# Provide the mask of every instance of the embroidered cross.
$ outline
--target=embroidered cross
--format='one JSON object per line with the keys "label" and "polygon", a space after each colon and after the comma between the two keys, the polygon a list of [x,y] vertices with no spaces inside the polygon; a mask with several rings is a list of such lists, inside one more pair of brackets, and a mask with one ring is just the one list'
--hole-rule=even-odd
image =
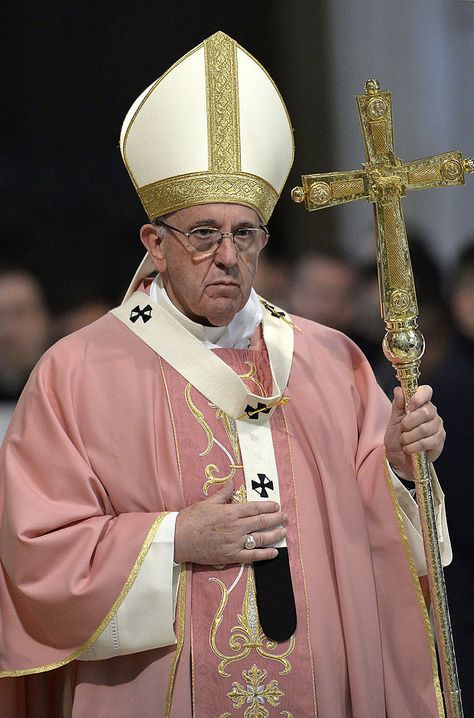
{"label": "embroidered cross", "polygon": [[259,481],[252,480],[252,489],[258,493],[261,498],[268,498],[269,494],[268,495],[267,489],[272,491],[274,488],[273,482],[264,474],[259,473],[257,474]]}
{"label": "embroidered cross", "polygon": [[152,308],[148,303],[142,310],[139,305],[138,305],[132,309],[129,318],[132,323],[135,323],[140,317],[144,322],[145,323],[151,319]]}
{"label": "embroidered cross", "polygon": [[271,315],[284,321],[296,331],[301,333],[301,329],[297,326],[287,317],[285,312],[277,309],[276,307],[265,300],[264,299],[260,299],[261,304],[271,313]]}
{"label": "embroidered cross", "polygon": [[244,411],[246,415],[247,415],[249,419],[257,420],[259,418],[258,414],[263,413],[267,414],[271,411],[271,407],[259,402],[258,403],[256,408],[249,405],[247,405]]}
{"label": "embroidered cross", "polygon": [[270,311],[271,315],[277,318],[284,318],[285,316],[285,312],[283,311],[277,311],[276,307],[272,305],[268,302],[264,300],[261,300],[262,305],[269,311]]}

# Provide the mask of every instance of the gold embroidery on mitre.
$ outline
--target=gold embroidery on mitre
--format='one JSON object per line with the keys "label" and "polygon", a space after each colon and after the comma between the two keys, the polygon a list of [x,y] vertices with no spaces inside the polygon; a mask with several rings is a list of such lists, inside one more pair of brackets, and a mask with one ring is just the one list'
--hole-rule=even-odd
{"label": "gold embroidery on mitre", "polygon": [[239,172],[241,167],[240,154],[240,131],[237,64],[237,43],[222,32],[218,32],[204,41],[206,77],[209,168],[211,172],[228,173],[234,173]]}
{"label": "gold embroidery on mitre", "polygon": [[180,175],[161,180],[145,185],[137,190],[147,215],[152,219],[191,206],[208,203],[220,202],[241,204],[251,207],[257,211],[264,223],[268,222],[279,196],[275,189],[264,179],[248,173],[223,173],[198,172]]}

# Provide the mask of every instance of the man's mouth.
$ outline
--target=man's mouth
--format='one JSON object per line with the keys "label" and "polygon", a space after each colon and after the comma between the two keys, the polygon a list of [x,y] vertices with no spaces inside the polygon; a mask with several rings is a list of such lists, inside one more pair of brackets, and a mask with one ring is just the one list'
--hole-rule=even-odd
{"label": "man's mouth", "polygon": [[238,287],[238,283],[234,281],[222,280],[216,280],[218,281],[212,282],[207,286],[226,286],[230,287],[234,286]]}

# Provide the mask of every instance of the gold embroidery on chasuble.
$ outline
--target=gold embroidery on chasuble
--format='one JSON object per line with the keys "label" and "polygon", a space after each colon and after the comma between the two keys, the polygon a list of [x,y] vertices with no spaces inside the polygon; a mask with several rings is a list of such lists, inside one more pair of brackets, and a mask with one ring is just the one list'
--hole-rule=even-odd
{"label": "gold embroidery on chasuble", "polygon": [[[304,591],[300,591],[301,629],[289,641],[278,643],[267,638],[261,628],[258,616],[253,569],[247,565],[231,564],[227,566],[193,566],[191,607],[193,698],[194,716],[260,718],[297,715],[316,716],[312,699],[299,698],[301,682],[313,671],[308,665],[309,648],[307,639],[306,612]],[[178,440],[186,505],[213,495],[228,480],[232,480],[234,489],[232,501],[238,503],[246,502],[245,480],[241,459],[236,422],[173,371],[169,378]],[[263,397],[271,395],[271,375],[266,361],[262,372],[262,352],[247,350],[220,350],[219,355],[227,361],[254,393]],[[280,484],[289,487],[289,496],[285,488],[282,498],[291,518],[295,515],[289,459],[282,461],[284,480]],[[279,406],[273,415],[280,434],[287,441],[283,418]],[[295,660],[298,667],[297,677],[293,677]]]}

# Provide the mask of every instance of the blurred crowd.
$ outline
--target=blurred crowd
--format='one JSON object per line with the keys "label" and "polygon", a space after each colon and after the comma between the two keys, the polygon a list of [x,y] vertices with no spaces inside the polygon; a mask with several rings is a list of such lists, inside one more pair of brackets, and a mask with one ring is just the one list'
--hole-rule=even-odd
{"label": "blurred crowd", "polygon": [[[445,571],[465,706],[474,706],[474,697],[470,679],[471,647],[474,635],[474,530],[470,515],[474,508],[474,482],[470,475],[474,462],[474,243],[474,237],[466,242],[457,259],[447,270],[439,266],[428,249],[428,244],[418,232],[408,232],[419,306],[419,325],[426,341],[426,350],[422,362],[421,383],[430,383],[434,390],[434,400],[444,420],[448,436],[444,453],[435,465],[446,495],[455,560]],[[336,250],[322,252],[314,251],[299,257],[292,265],[269,255],[261,254],[255,285],[257,292],[269,301],[290,311],[341,331],[353,339],[365,353],[381,386],[390,397],[396,382],[394,370],[383,356],[380,344],[386,329],[380,315],[378,283],[374,257],[349,259],[344,252]],[[3,436],[13,409],[31,370],[42,353],[55,341],[97,319],[111,308],[111,302],[103,297],[87,295],[71,298],[61,312],[49,310],[45,291],[37,277],[21,266],[0,266],[0,441]]]}

